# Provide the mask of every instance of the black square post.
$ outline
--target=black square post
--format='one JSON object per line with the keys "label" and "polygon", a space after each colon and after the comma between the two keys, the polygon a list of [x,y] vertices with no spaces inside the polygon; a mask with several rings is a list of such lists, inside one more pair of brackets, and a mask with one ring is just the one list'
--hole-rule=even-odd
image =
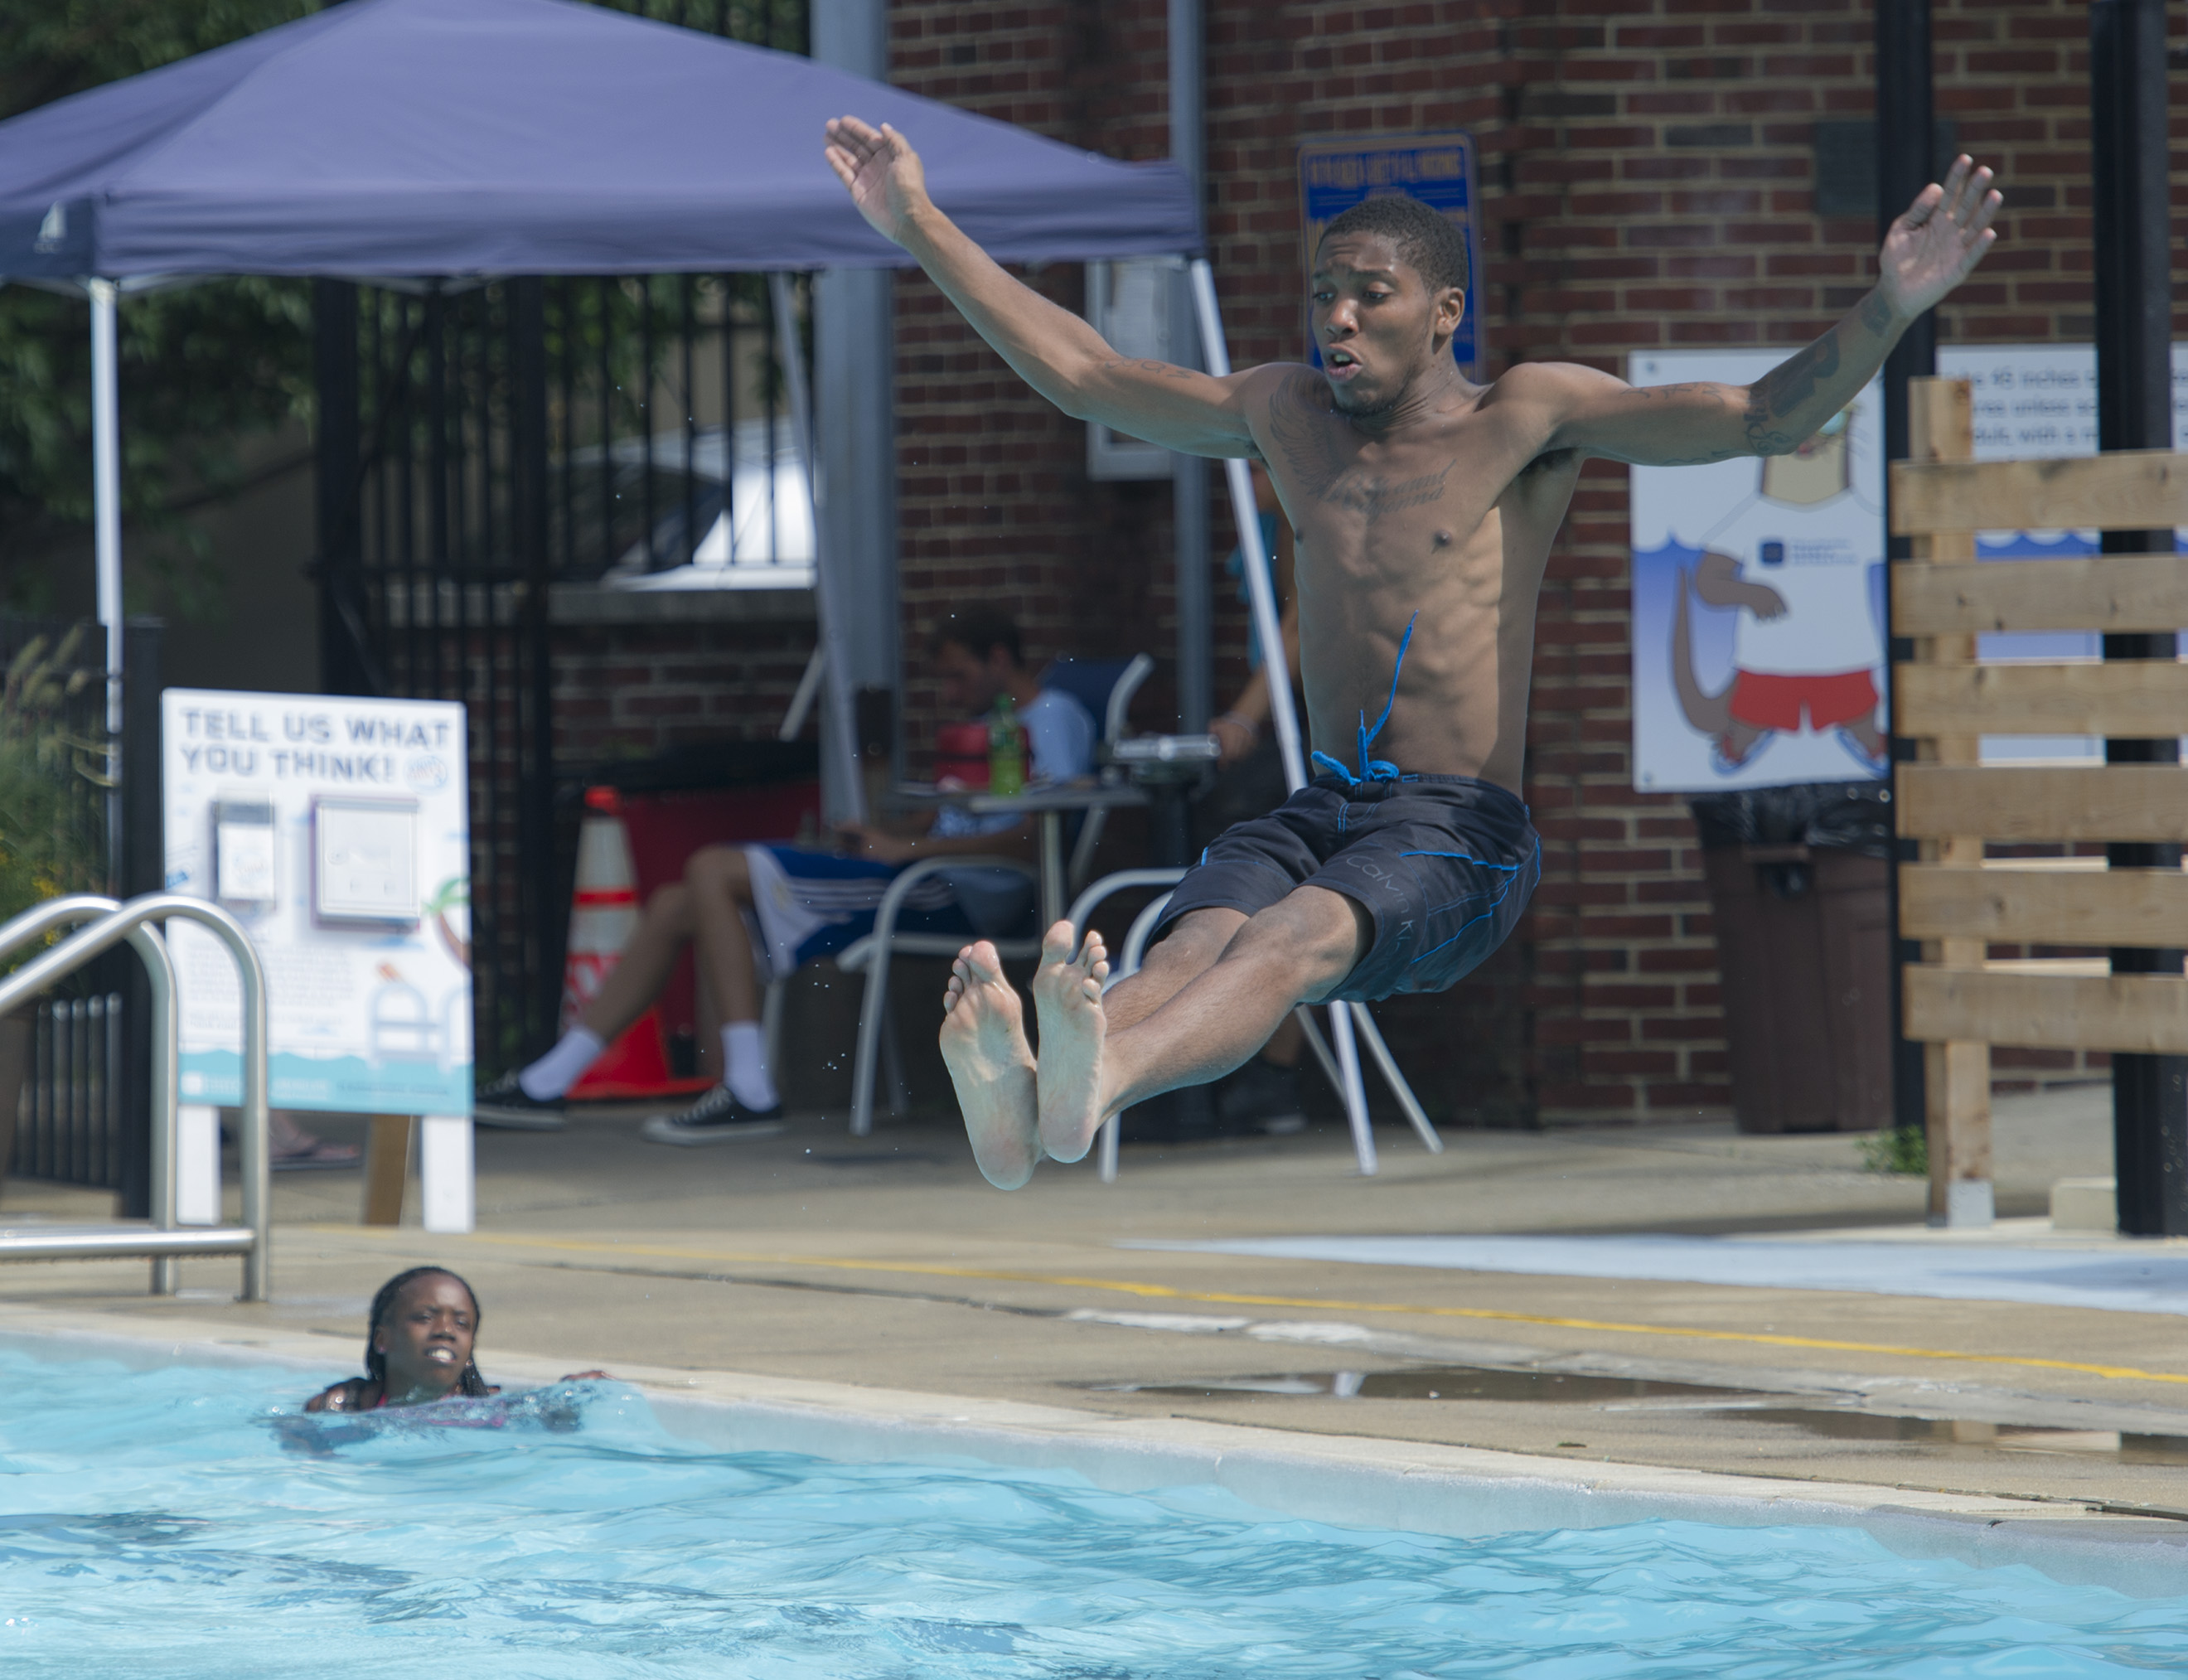
{"label": "black square post", "polygon": [[544,280],[528,275],[510,282],[510,363],[511,509],[516,565],[524,583],[518,625],[526,679],[520,703],[522,727],[520,746],[518,867],[524,901],[524,972],[532,980],[531,995],[520,1004],[521,1039],[527,1053],[535,1053],[553,1039],[561,992],[561,964],[555,956],[566,914],[554,847],[554,682],[550,605],[553,572],[549,548],[549,418]]}
{"label": "black square post", "polygon": [[313,317],[315,410],[315,576],[319,589],[319,635],[322,691],[336,695],[369,695],[378,691],[364,639],[361,584],[360,507],[363,468],[360,388],[358,372],[358,288],[352,283],[322,279],[313,282]]}
{"label": "black square post", "polygon": [[[124,900],[163,889],[165,868],[160,729],[161,625],[156,618],[133,617],[125,622],[120,843],[120,855],[114,862],[116,894]],[[143,963],[135,951],[125,946],[99,960],[122,1000],[121,1037],[116,1056],[119,1076],[116,1147],[118,1212],[126,1218],[150,1216],[151,1068],[150,987]]]}
{"label": "black square post", "polygon": [[[1875,12],[1877,211],[1880,243],[1896,218],[1932,178],[1935,134],[1930,0],[1878,0]],[[1926,1126],[1926,1047],[1904,1037],[1902,991],[1904,967],[1921,956],[1919,944],[1899,939],[1898,863],[1912,860],[1896,856],[1887,889],[1892,956],[1888,994],[1892,1027],[1893,1124],[1898,1129],[1920,1131]],[[1888,358],[1884,370],[1884,446],[1886,462],[1907,458],[1909,448],[1909,381],[1935,374],[1935,314],[1926,313],[1912,325]],[[1911,652],[1892,635],[1891,588],[1886,591],[1886,675]],[[1909,538],[1886,537],[1887,566],[1911,554]],[[1901,743],[1896,734],[1890,744],[1892,793],[1895,808]]]}
{"label": "black square post", "polygon": [[[2166,21],[2163,0],[2095,0],[2090,8],[2093,190],[2099,448],[2103,450],[2167,448],[2172,445],[2171,311]],[[2126,1235],[2188,1235],[2188,1057],[2117,1053],[2112,1061],[2118,1226]],[[2106,660],[2174,659],[2178,637],[2169,634],[2106,634],[2102,642]],[[2119,949],[2110,952],[2113,973],[2180,974],[2184,954],[2179,950]],[[2182,853],[2178,844],[2112,844],[2106,848],[2109,866],[2178,870]],[[2177,738],[2106,741],[2106,763],[2178,763]],[[2101,545],[2106,553],[2171,553],[2175,536],[2167,530],[2106,533]]]}

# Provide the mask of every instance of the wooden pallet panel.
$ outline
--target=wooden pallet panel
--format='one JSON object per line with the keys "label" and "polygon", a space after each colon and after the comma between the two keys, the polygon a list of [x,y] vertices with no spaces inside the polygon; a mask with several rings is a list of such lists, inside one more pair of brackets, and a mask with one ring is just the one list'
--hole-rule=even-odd
{"label": "wooden pallet panel", "polygon": [[2098,663],[1900,665],[1894,676],[1895,732],[1914,737],[2018,734],[2094,735],[2115,737],[2160,737],[2188,732],[2188,664],[2157,660]]}
{"label": "wooden pallet panel", "polygon": [[2188,843],[2188,770],[2170,765],[2111,765],[2076,768],[1979,767],[1912,764],[1898,767],[1898,832],[1912,837],[1977,836],[1991,841],[2026,843],[2078,841]]}
{"label": "wooden pallet panel", "polygon": [[1954,939],[2105,947],[2188,946],[2188,876],[2177,870],[2128,870],[2089,872],[1979,869],[1908,864],[1899,870],[1902,936],[1914,939]]}
{"label": "wooden pallet panel", "polygon": [[[1923,1056],[1930,1160],[1929,1203],[1931,1216],[1950,1220],[1960,1186],[1991,1178],[1989,1047],[1988,1042],[1970,1039],[1925,1045]],[[1968,381],[1927,378],[1909,381],[1909,429],[1911,456],[1926,462],[1966,462],[1973,457],[1972,389]],[[1948,574],[1976,570],[1975,537],[1972,529],[1933,531],[1910,538],[1908,569]],[[1947,832],[1920,838],[1919,850],[1925,861],[1948,866],[1980,867],[1985,843],[1980,832]],[[1962,632],[1914,639],[1916,657],[1934,664],[1965,667],[1977,660],[1978,647],[1974,634]],[[1977,731],[1936,734],[1920,745],[1924,758],[1942,765],[1976,767],[1981,760]],[[1955,938],[1926,942],[1922,948],[1929,961],[1972,969],[1979,967],[1985,950],[1981,941]]]}
{"label": "wooden pallet panel", "polygon": [[1895,634],[1911,636],[2066,629],[2106,632],[2169,632],[2188,626],[2188,565],[2172,555],[2116,555],[2057,561],[2016,561],[1957,567],[1903,565],[1892,567]]}
{"label": "wooden pallet panel", "polygon": [[2032,1047],[2188,1055],[2188,978],[2158,976],[2052,975],[1909,966],[1903,976],[1904,1031],[1909,1038],[1931,1044],[1971,1040]]}
{"label": "wooden pallet panel", "polygon": [[1891,529],[1898,536],[1987,529],[2097,528],[2101,530],[2151,529],[2188,525],[2188,457],[2169,450],[2117,451],[2095,456],[1982,463],[1963,459],[1925,459],[1892,464]]}

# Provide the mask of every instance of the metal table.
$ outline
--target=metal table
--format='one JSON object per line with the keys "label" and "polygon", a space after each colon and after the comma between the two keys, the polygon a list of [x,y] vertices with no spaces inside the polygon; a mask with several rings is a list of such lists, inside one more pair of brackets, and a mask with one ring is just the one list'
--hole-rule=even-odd
{"label": "metal table", "polygon": [[1040,924],[1044,932],[1063,915],[1068,905],[1063,837],[1063,818],[1068,813],[1146,805],[1148,798],[1142,789],[1130,784],[1085,781],[1033,787],[1016,795],[999,795],[978,789],[942,790],[931,784],[901,784],[893,790],[892,804],[908,809],[954,807],[977,815],[1000,814],[1033,815],[1039,818],[1040,857]]}

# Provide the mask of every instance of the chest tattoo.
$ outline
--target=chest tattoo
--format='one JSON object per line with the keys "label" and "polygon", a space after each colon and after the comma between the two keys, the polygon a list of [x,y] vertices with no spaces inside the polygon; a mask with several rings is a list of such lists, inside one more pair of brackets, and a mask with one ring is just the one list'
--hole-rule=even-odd
{"label": "chest tattoo", "polygon": [[1332,411],[1321,398],[1321,382],[1310,375],[1290,380],[1272,396],[1267,416],[1271,440],[1293,483],[1305,494],[1322,504],[1361,513],[1370,525],[1384,516],[1440,500],[1455,460],[1448,460],[1438,471],[1395,482],[1363,472],[1341,446]]}

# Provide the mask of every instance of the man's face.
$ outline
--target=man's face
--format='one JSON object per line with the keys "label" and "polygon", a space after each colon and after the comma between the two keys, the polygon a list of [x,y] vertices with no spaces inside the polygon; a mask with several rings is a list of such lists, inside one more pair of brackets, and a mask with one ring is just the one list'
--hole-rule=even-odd
{"label": "man's face", "polygon": [[992,650],[984,659],[960,642],[943,642],[937,651],[936,662],[945,704],[956,713],[970,715],[987,712],[1014,670],[1007,653],[1000,649]]}
{"label": "man's face", "polygon": [[400,1291],[389,1316],[375,1333],[375,1346],[386,1359],[386,1392],[396,1398],[422,1390],[452,1393],[473,1356],[477,1311],[469,1292],[455,1278],[436,1273],[413,1281]]}
{"label": "man's face", "polygon": [[1334,405],[1344,412],[1362,415],[1387,409],[1398,401],[1412,381],[1442,354],[1463,314],[1463,292],[1454,286],[1431,292],[1414,267],[1401,259],[1396,241],[1387,235],[1355,233],[1326,239],[1319,251],[1311,284],[1312,326]]}

